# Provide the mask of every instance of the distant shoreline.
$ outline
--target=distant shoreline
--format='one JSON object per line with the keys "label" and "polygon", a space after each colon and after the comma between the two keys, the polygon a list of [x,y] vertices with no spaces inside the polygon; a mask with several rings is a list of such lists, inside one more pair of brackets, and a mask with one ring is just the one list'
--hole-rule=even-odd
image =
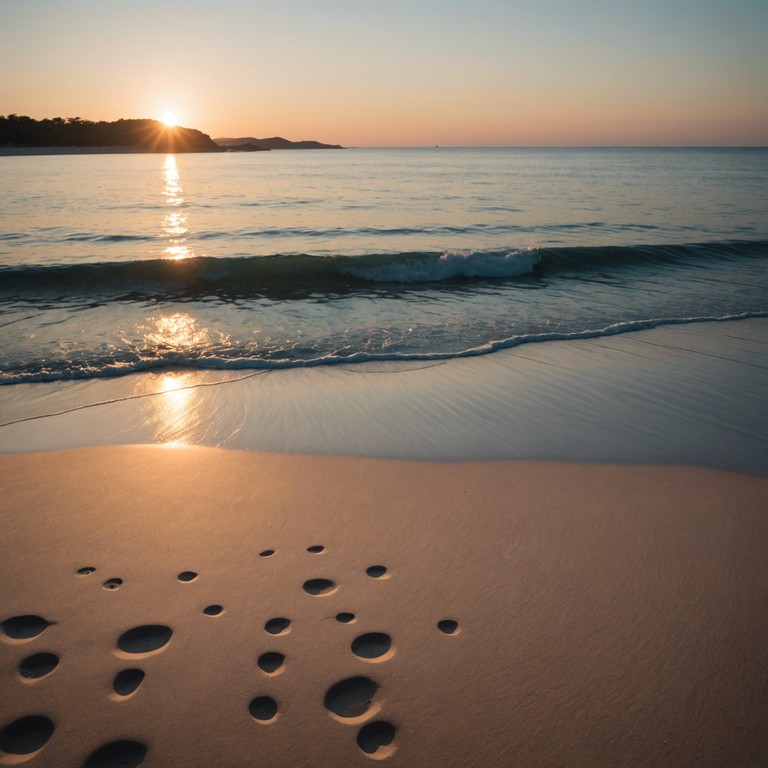
{"label": "distant shoreline", "polygon": [[31,147],[0,147],[0,156],[12,157],[17,156],[56,155],[111,154],[175,154],[179,153],[188,154],[210,154],[209,150],[192,150],[171,152],[167,150],[150,150],[141,147],[121,146],[103,146],[59,147],[55,146],[43,147]]}

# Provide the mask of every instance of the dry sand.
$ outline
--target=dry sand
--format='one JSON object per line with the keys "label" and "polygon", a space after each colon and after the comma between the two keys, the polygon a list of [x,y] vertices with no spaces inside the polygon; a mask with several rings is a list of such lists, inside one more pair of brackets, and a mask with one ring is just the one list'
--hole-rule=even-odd
{"label": "dry sand", "polygon": [[[143,446],[1,456],[2,524],[0,670],[0,747],[35,750],[25,756],[0,753],[0,763],[36,766],[368,766],[373,758],[395,767],[459,766],[758,767],[768,761],[768,568],[768,479],[694,468],[514,462],[428,463]],[[281,635],[266,632],[267,621],[280,618],[291,620]]]}

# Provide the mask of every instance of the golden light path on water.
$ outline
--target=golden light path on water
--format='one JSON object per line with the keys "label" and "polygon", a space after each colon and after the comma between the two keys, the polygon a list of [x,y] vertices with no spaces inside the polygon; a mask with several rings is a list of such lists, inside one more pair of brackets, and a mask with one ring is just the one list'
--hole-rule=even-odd
{"label": "golden light path on water", "polygon": [[168,243],[163,252],[168,259],[181,260],[195,255],[186,243],[186,235],[189,230],[187,224],[187,212],[181,208],[184,202],[183,193],[177,161],[175,155],[170,154],[165,157],[162,173],[163,186],[162,193],[170,210],[165,215],[162,225],[162,232]]}
{"label": "golden light path on water", "polygon": [[[142,395],[151,391],[162,393],[155,397],[148,398],[145,422],[151,429],[156,442],[185,444],[189,436],[199,431],[200,419],[197,409],[198,391],[195,387],[200,377],[189,371],[168,371],[157,376],[137,377],[135,395]],[[195,352],[207,349],[211,345],[212,335],[209,329],[198,327],[196,319],[185,311],[149,317],[146,324],[139,329],[143,337],[143,348],[154,356],[177,356],[183,360]]]}

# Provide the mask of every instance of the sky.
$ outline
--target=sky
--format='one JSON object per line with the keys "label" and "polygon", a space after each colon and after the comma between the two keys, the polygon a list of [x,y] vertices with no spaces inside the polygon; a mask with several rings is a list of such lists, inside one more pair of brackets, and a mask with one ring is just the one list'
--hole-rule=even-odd
{"label": "sky", "polygon": [[768,145],[768,0],[455,0],[151,0],[0,0],[0,114],[115,120],[122,117],[159,118],[170,110],[183,126],[197,128],[214,137],[281,136],[294,140],[311,139],[348,146],[434,146]]}

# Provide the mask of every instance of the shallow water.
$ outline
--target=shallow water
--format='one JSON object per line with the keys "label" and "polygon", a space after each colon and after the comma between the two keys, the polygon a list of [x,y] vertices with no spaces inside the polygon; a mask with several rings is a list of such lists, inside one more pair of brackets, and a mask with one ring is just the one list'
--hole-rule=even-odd
{"label": "shallow water", "polygon": [[389,149],[209,155],[99,155],[0,158],[0,383],[103,377],[157,368],[250,369],[390,359],[437,359],[482,353],[528,341],[600,335],[690,319],[765,315],[768,310],[768,217],[763,201],[768,182],[768,151],[745,149]]}

